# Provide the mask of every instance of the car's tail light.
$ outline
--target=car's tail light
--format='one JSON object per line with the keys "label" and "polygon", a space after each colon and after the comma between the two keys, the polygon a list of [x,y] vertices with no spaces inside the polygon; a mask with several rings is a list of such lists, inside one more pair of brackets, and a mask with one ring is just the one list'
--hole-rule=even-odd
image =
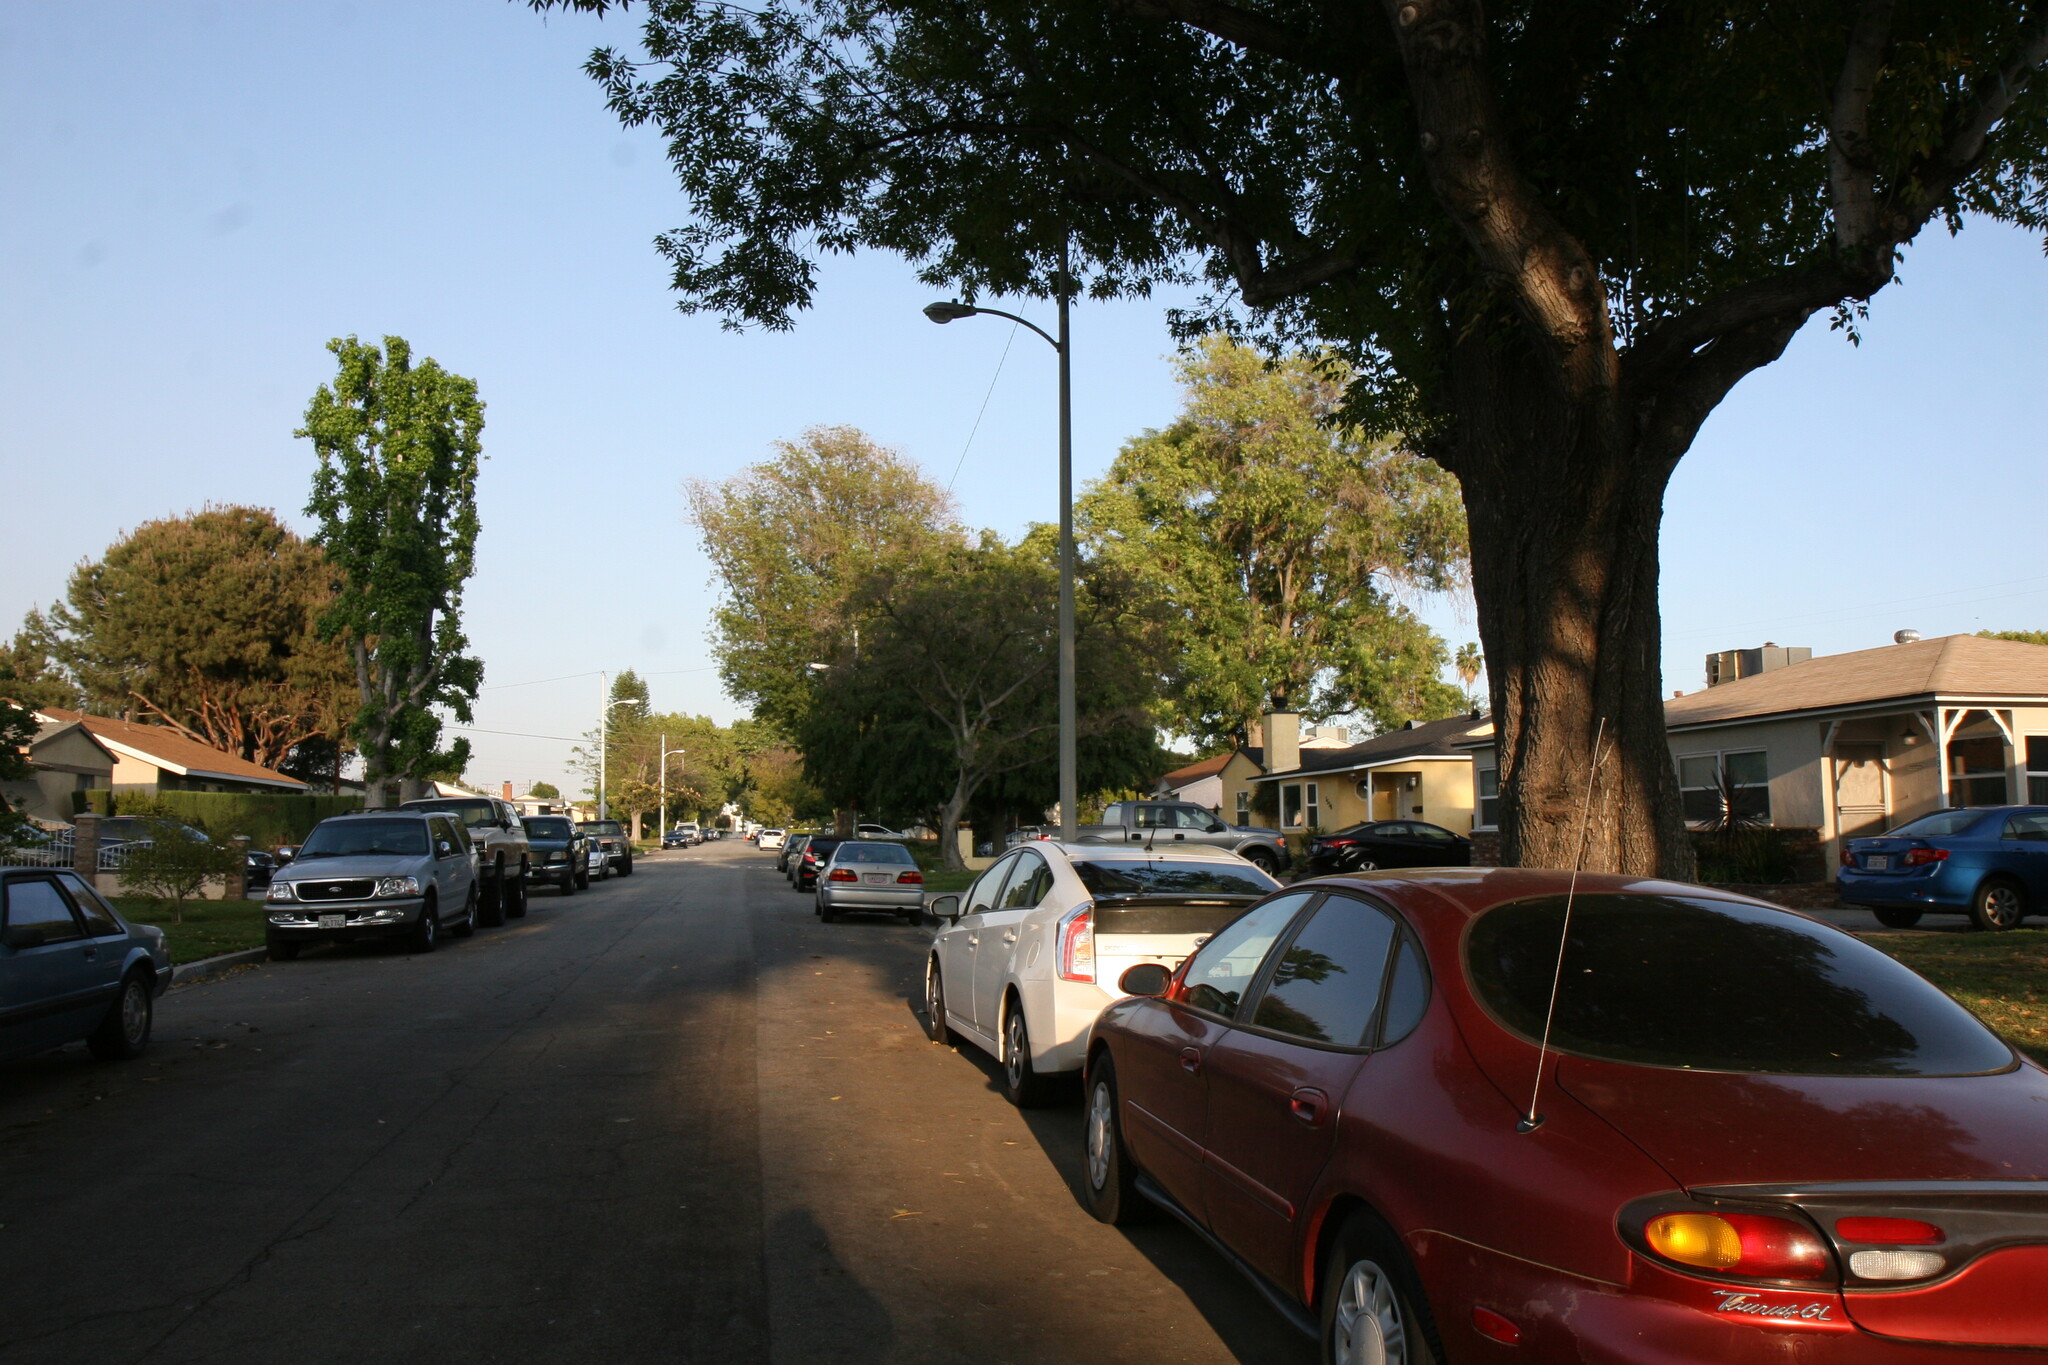
{"label": "car's tail light", "polygon": [[1935,1245],[1947,1240],[1945,1232],[1938,1226],[1918,1219],[1894,1217],[1854,1216],[1838,1219],[1834,1228],[1839,1239],[1848,1242],[1892,1246]]}
{"label": "car's tail light", "polygon": [[1093,926],[1093,903],[1084,903],[1061,918],[1058,924],[1056,946],[1059,978],[1063,980],[1092,983],[1096,980]]}
{"label": "car's tail light", "polygon": [[859,880],[857,874],[845,868],[832,869],[827,879],[834,882],[855,882]]}
{"label": "car's tail light", "polygon": [[1903,865],[1908,867],[1925,865],[1948,860],[1951,851],[1945,848],[1915,848],[1907,851],[1903,858]]}
{"label": "car's tail light", "polygon": [[1855,855],[1850,848],[1844,845],[1839,852],[1838,859],[1841,866],[1846,867],[1855,867]]}
{"label": "car's tail light", "polygon": [[920,871],[910,870],[900,873],[896,880],[900,884],[922,884],[924,879]]}
{"label": "car's tail light", "polygon": [[1764,1279],[1812,1280],[1828,1274],[1831,1265],[1827,1250],[1808,1226],[1795,1220],[1760,1214],[1688,1212],[1667,1214],[1651,1219],[1643,1228],[1644,1239],[1656,1254],[1675,1263],[1727,1274]]}
{"label": "car's tail light", "polygon": [[1318,841],[1323,848],[1338,848],[1354,846],[1357,841],[1351,839],[1328,838]]}
{"label": "car's tail light", "polygon": [[1945,1258],[1937,1252],[1904,1250],[1863,1250],[1851,1253],[1848,1259],[1851,1273],[1864,1280],[1913,1280],[1931,1278],[1946,1269]]}

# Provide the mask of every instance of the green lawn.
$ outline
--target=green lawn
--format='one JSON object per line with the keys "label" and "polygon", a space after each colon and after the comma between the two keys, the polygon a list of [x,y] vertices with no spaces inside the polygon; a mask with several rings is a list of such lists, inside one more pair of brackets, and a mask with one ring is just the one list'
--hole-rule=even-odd
{"label": "green lawn", "polygon": [[1864,939],[1919,972],[1969,1008],[2015,1046],[2048,1064],[2048,930],[2025,929],[1999,933],[1867,933]]}
{"label": "green lawn", "polygon": [[264,945],[264,905],[250,900],[188,900],[180,904],[155,901],[146,897],[125,896],[113,898],[121,913],[131,921],[163,928],[174,964],[181,964],[233,951]]}

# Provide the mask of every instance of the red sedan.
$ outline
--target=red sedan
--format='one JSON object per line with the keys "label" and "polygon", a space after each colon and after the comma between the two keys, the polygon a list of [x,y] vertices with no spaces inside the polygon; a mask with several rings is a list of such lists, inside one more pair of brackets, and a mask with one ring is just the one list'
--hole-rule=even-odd
{"label": "red sedan", "polygon": [[1910,1362],[2048,1359],[2048,1076],[1921,977],[1850,935],[1799,914],[1699,886],[1607,876],[1569,874],[1530,870],[1444,869],[1300,883],[1255,905],[1168,975],[1158,966],[1133,967],[1091,1034],[1087,1063],[1087,1194],[1095,1215],[1114,1224],[1164,1206],[1222,1250],[1337,1362],[1684,1362]]}

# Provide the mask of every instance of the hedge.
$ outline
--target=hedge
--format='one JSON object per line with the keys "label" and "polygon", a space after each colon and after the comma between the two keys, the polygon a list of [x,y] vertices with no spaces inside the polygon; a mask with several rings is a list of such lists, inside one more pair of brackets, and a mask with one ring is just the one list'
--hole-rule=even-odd
{"label": "hedge", "polygon": [[149,803],[165,809],[214,836],[248,835],[252,847],[263,848],[300,843],[317,823],[333,815],[362,808],[361,796],[304,795],[280,793],[218,793],[169,790],[153,794],[97,788],[80,793],[74,804],[102,815],[128,814]]}

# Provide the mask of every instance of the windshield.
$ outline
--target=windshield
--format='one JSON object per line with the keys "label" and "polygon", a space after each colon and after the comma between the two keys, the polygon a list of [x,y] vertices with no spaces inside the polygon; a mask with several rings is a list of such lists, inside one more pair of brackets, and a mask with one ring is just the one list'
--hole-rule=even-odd
{"label": "windshield", "polygon": [[1089,892],[1096,895],[1144,894],[1159,895],[1226,895],[1260,897],[1277,888],[1279,883],[1250,864],[1234,864],[1217,860],[1183,860],[1159,859],[1147,861],[1073,862],[1073,869]]}
{"label": "windshield", "polygon": [[1466,962],[1475,994],[1505,1025],[1533,1042],[1542,1035],[1554,980],[1560,982],[1550,1037],[1557,1049],[1621,1063],[1744,1073],[1870,1076],[1972,1075],[2010,1067],[2011,1050],[1959,1005],[1894,959],[1848,935],[1778,909],[1667,896],[1618,894],[1577,896],[1561,967],[1558,957],[1565,898],[1545,897],[1498,906],[1478,919],[1467,934]]}
{"label": "windshield", "polygon": [[885,843],[850,842],[839,845],[832,858],[835,863],[861,863],[907,865],[914,865],[915,861],[909,850],[901,845]]}
{"label": "windshield", "polygon": [[1987,816],[1983,809],[1954,809],[1942,811],[1917,819],[1888,832],[1887,837],[1938,837],[1959,835]]}
{"label": "windshield", "polygon": [[578,827],[588,833],[604,835],[621,835],[625,832],[620,822],[611,820],[579,822]]}
{"label": "windshield", "polygon": [[570,839],[575,832],[570,821],[562,817],[528,817],[522,822],[529,838],[552,839]]}
{"label": "windshield", "polygon": [[311,832],[297,854],[298,861],[327,857],[366,855],[425,856],[428,847],[426,823],[416,819],[352,817],[324,822]]}
{"label": "windshield", "polygon": [[498,822],[498,815],[492,802],[487,799],[474,798],[470,799],[452,798],[451,799],[405,803],[408,809],[429,809],[454,813],[460,817],[465,826],[472,828],[495,826]]}

